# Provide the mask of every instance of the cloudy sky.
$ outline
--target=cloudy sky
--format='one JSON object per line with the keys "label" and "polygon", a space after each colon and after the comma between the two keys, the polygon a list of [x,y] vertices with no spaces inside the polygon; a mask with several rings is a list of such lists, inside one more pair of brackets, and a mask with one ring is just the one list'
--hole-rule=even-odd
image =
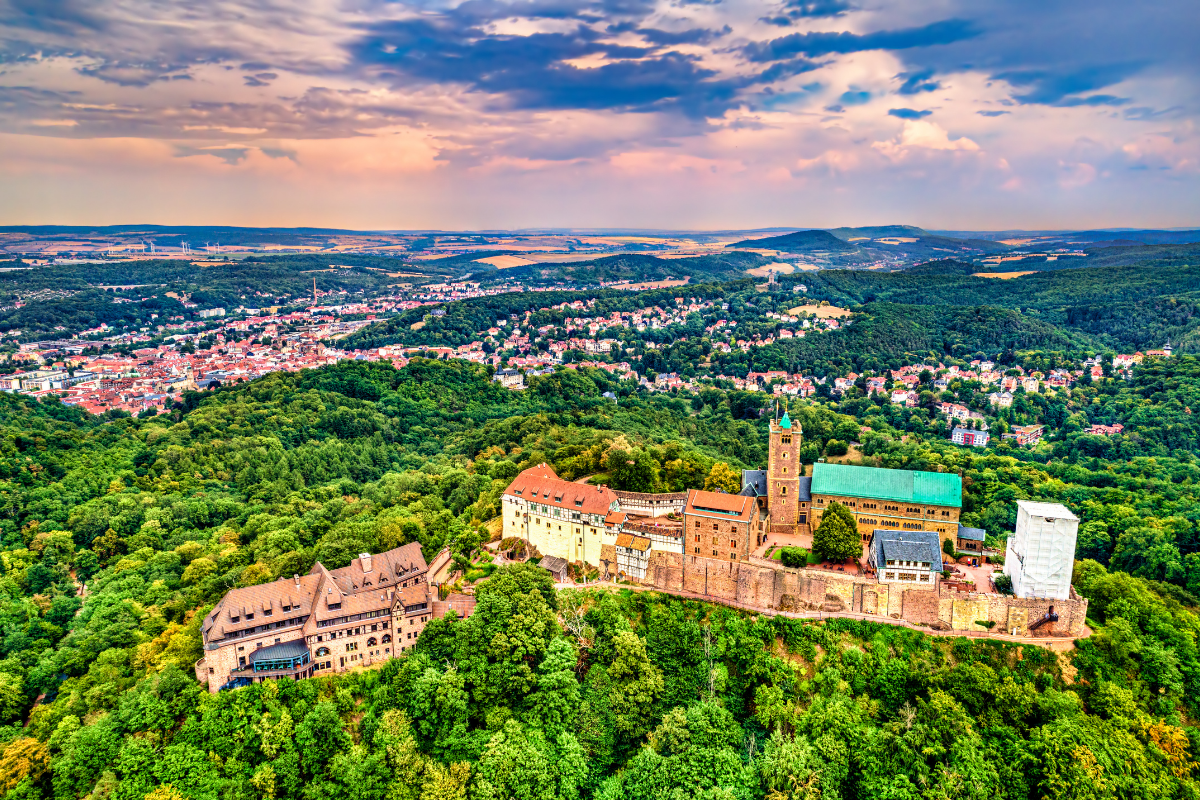
{"label": "cloudy sky", "polygon": [[961,229],[1200,226],[1200,13],[1194,0],[1131,3],[1111,0],[866,0],[465,0],[0,0],[0,223],[165,223],[464,229],[562,226],[704,228],[902,223]]}

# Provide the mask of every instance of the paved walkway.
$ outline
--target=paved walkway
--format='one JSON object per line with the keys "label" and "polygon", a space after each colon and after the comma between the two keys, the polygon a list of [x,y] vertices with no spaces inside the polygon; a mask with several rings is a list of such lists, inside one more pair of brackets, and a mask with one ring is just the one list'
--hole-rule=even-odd
{"label": "paved walkway", "polygon": [[[687,591],[669,591],[652,587],[601,581],[584,586],[571,583],[554,584],[559,589],[578,588],[610,590],[625,589],[644,592],[656,592],[725,606],[753,613],[797,619],[829,620],[834,619],[852,619],[907,628],[925,634],[933,636],[991,639],[1017,644],[1031,644],[1058,652],[1065,652],[1074,649],[1077,639],[1066,637],[1022,637],[988,631],[940,631],[903,620],[875,615],[850,612],[799,611],[789,612],[762,608],[734,601]],[[1080,639],[1091,637],[1092,631],[1086,625]]]}

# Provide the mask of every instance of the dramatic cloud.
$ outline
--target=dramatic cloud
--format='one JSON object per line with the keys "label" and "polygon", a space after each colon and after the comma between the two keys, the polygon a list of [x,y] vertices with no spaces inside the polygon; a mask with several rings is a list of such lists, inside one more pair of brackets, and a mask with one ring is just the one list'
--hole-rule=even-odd
{"label": "dramatic cloud", "polygon": [[237,0],[0,0],[0,208],[9,222],[194,221],[400,227],[452,227],[554,224],[692,226],[900,222],[969,228],[1093,224],[1193,225],[1200,155],[1200,48],[1193,0],[1166,0],[1136,9],[1107,0],[863,3],[846,0],[749,0]]}

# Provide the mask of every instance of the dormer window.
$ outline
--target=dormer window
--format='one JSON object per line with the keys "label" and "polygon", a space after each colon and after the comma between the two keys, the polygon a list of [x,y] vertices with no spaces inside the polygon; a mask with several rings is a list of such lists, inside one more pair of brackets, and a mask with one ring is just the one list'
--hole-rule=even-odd
{"label": "dormer window", "polygon": [[272,616],[272,609],[268,608],[264,608],[263,613],[264,616]]}
{"label": "dormer window", "polygon": [[240,616],[231,616],[230,619],[231,622],[236,623],[240,621]]}
{"label": "dormer window", "polygon": [[583,503],[582,499],[576,499],[575,502],[575,506],[578,507],[582,507]]}
{"label": "dormer window", "polygon": [[247,621],[253,620],[255,614],[251,613],[246,613],[245,616]]}

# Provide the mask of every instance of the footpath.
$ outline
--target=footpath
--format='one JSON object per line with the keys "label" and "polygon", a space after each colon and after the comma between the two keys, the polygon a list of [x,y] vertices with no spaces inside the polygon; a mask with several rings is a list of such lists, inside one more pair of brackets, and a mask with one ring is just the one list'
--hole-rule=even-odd
{"label": "footpath", "polygon": [[[1015,644],[1025,644],[1038,646],[1057,652],[1067,652],[1074,649],[1077,639],[1066,637],[1024,637],[988,631],[941,631],[911,623],[905,620],[882,616],[852,612],[802,611],[788,612],[748,605],[734,601],[686,591],[669,591],[653,587],[614,583],[610,581],[599,581],[587,584],[555,583],[557,589],[582,589],[625,590],[661,593],[725,606],[752,613],[796,619],[826,620],[837,619],[850,619],[902,627],[931,636],[958,637],[999,640]],[[1085,626],[1081,639],[1092,636],[1092,630]]]}

